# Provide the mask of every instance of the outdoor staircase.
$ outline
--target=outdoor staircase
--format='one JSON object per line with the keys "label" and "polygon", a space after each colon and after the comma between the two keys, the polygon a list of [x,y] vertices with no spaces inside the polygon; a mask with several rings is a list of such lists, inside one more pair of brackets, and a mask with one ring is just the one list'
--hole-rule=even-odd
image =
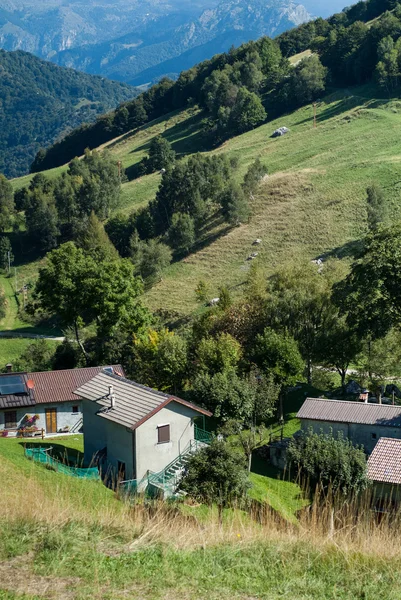
{"label": "outdoor staircase", "polygon": [[120,487],[127,495],[143,491],[150,497],[157,498],[179,497],[184,494],[177,492],[178,484],[184,472],[191,455],[210,443],[211,438],[211,434],[195,426],[195,439],[190,441],[186,448],[170,463],[162,470],[157,473],[149,473],[139,484],[134,480],[121,482]]}

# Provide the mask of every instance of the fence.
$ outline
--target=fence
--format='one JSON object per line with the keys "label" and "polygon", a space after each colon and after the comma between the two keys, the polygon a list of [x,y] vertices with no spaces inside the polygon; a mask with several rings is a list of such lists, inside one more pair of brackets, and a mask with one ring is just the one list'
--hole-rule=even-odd
{"label": "fence", "polygon": [[67,465],[54,458],[48,453],[53,448],[47,448],[45,449],[40,447],[38,448],[25,448],[25,456],[30,459],[40,463],[48,465],[57,472],[72,476],[86,479],[99,480],[100,478],[99,472],[97,468],[78,468]]}

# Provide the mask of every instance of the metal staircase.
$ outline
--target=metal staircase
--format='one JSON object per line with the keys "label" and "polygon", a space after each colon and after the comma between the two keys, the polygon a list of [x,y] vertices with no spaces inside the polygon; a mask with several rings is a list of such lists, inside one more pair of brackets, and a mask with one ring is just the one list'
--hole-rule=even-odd
{"label": "metal staircase", "polygon": [[206,443],[198,440],[192,440],[180,455],[169,464],[160,472],[148,475],[148,479],[147,494],[152,497],[159,497],[166,498],[176,495],[176,491],[180,480],[184,472],[186,464],[188,463],[190,456],[202,447],[206,445]]}
{"label": "metal staircase", "polygon": [[154,498],[158,497],[160,498],[177,497],[181,495],[177,490],[178,485],[191,455],[211,442],[211,434],[195,426],[195,439],[190,441],[184,450],[171,462],[162,470],[156,473],[150,473],[139,483],[135,480],[121,482],[120,487],[123,492],[128,495],[143,491],[149,496]]}

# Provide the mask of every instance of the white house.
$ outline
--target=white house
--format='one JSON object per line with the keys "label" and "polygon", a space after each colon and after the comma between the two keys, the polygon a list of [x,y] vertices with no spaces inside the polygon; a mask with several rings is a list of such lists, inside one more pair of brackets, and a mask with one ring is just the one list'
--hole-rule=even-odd
{"label": "white house", "polygon": [[96,458],[104,476],[114,477],[120,480],[134,480],[139,483],[150,473],[159,473],[189,449],[196,436],[194,418],[201,416],[211,416],[210,412],[180,398],[151,389],[114,374],[103,371],[75,391],[83,400],[84,452],[87,465]]}
{"label": "white house", "polygon": [[125,373],[120,365],[110,367],[95,367],[43,372],[6,373],[0,375],[0,431],[6,432],[11,435],[16,434],[18,429],[26,425],[29,419],[35,415],[39,416],[34,423],[39,430],[43,428],[46,434],[50,435],[63,431],[77,432],[82,430],[82,399],[74,393],[75,389],[91,379],[105,368],[123,374]]}

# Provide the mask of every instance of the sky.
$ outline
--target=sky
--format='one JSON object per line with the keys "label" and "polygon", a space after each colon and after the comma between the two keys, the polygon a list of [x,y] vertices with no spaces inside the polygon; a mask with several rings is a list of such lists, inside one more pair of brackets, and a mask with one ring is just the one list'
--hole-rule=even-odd
{"label": "sky", "polygon": [[344,8],[354,4],[357,0],[296,0],[301,4],[303,4],[308,11],[312,14],[318,16],[326,17],[340,11]]}

